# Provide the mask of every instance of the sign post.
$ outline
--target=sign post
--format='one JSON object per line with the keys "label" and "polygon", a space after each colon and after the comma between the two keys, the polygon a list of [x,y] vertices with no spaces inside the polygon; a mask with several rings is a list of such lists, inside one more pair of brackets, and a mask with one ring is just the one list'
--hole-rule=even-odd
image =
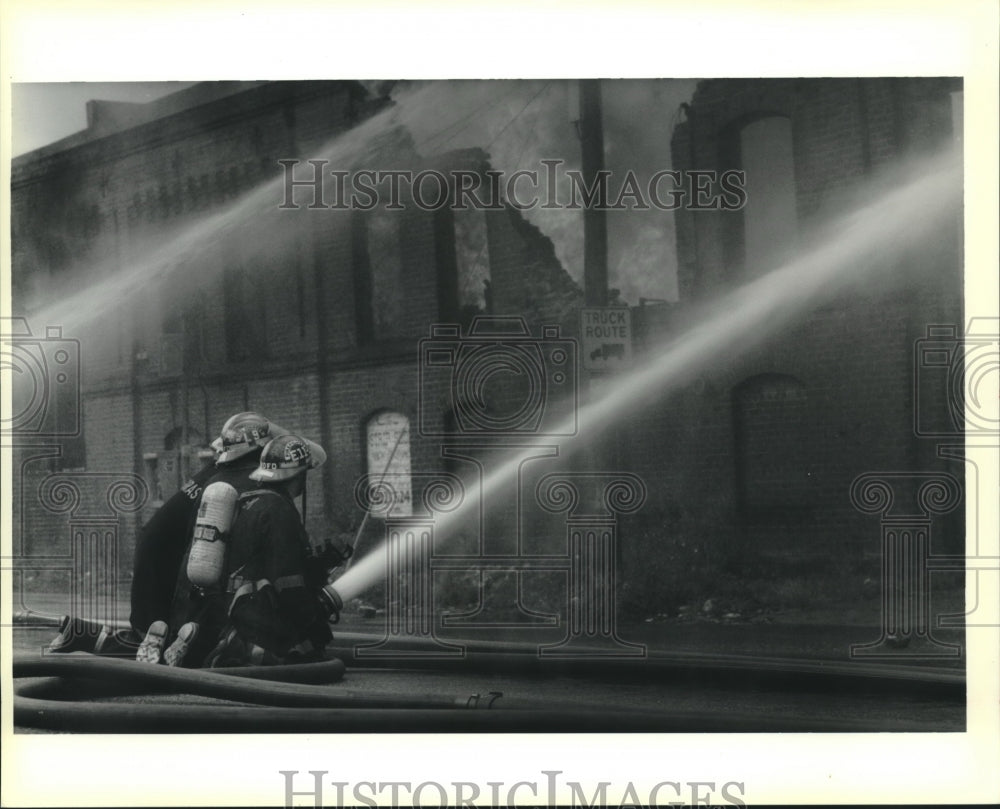
{"label": "sign post", "polygon": [[[626,369],[631,365],[632,351],[632,334],[631,311],[627,306],[584,307],[580,311],[580,349],[586,381],[586,402],[590,403],[601,398],[614,383],[615,374]],[[610,426],[613,437],[595,441],[591,444],[589,461],[586,466],[591,472],[612,470],[617,471],[622,463],[622,436],[616,423]],[[622,563],[620,542],[616,547],[616,564],[619,570]],[[592,495],[594,504],[599,503],[600,495],[596,490]]]}
{"label": "sign post", "polygon": [[581,353],[584,369],[590,372],[604,372],[622,370],[631,364],[632,342],[631,310],[627,307],[588,307],[581,309]]}

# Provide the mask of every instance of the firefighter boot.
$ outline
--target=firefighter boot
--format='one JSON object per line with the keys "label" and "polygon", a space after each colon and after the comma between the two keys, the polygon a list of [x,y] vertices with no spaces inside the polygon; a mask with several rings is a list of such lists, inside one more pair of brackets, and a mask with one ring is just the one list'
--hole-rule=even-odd
{"label": "firefighter boot", "polygon": [[102,656],[132,658],[136,657],[140,642],[140,636],[130,627],[123,629],[114,629],[107,625],[102,628],[95,645],[94,653]]}
{"label": "firefighter boot", "polygon": [[93,652],[104,625],[96,622],[68,616],[63,616],[59,635],[49,643],[48,652],[63,653],[79,651]]}
{"label": "firefighter boot", "polygon": [[139,662],[156,664],[161,662],[168,632],[168,625],[163,621],[155,621],[150,626],[143,641],[139,646],[135,659]]}
{"label": "firefighter boot", "polygon": [[178,667],[182,665],[192,642],[193,642],[198,633],[198,624],[193,622],[187,622],[178,631],[177,637],[164,653],[164,660],[168,666]]}

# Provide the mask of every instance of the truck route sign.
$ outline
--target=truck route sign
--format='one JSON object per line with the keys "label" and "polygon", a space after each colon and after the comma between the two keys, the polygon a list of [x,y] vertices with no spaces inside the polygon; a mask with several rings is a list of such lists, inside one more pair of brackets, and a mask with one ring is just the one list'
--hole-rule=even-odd
{"label": "truck route sign", "polygon": [[631,311],[626,307],[581,308],[581,352],[584,369],[590,371],[613,371],[626,368],[630,365],[632,344]]}

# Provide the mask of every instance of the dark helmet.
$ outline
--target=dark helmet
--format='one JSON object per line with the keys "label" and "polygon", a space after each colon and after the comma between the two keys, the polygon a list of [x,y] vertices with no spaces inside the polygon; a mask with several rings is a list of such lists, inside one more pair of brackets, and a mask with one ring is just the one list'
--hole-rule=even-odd
{"label": "dark helmet", "polygon": [[298,475],[323,464],[326,459],[326,453],[317,443],[295,435],[284,435],[270,441],[262,451],[258,468],[249,475],[251,479],[262,482],[280,482],[292,479]]}
{"label": "dark helmet", "polygon": [[217,463],[226,463],[237,459],[264,445],[275,436],[274,425],[271,425],[267,418],[256,412],[242,412],[230,417],[223,427],[219,439],[213,445],[218,451]]}

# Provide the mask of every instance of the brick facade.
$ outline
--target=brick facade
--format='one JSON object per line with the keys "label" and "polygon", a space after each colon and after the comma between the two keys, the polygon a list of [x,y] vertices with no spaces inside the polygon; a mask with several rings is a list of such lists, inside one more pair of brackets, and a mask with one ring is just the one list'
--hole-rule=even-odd
{"label": "brick facade", "polygon": [[[376,167],[487,170],[489,157],[478,150],[418,156],[404,131],[390,130],[369,143],[365,124],[386,105],[351,82],[204,83],[139,108],[92,105],[89,130],[14,160],[12,216],[15,315],[77,274],[90,286],[137,270],[139,288],[79,333],[82,357],[82,441],[64,442],[62,459],[26,459],[15,527],[35,553],[51,548],[66,518],[36,507],[37,489],[51,472],[67,467],[161,479],[145,510],[122,517],[120,570],[128,577],[134,529],[181,477],[163,470],[205,447],[231,413],[252,408],[323,443],[331,461],[309,479],[309,530],[316,537],[355,531],[362,515],[352,493],[367,464],[365,424],[386,410],[409,418],[411,470],[441,469],[441,442],[419,435],[417,345],[434,322],[468,322],[471,311],[460,308],[453,214],[407,208],[374,225],[375,213],[282,209],[281,159],[344,155],[339,144],[360,145]],[[934,444],[913,434],[914,344],[932,323],[962,324],[961,249],[957,222],[953,234],[874,288],[828,300],[753,348],[720,358],[667,397],[622,418],[600,450],[606,463],[638,473],[650,488],[647,506],[623,528],[621,576],[639,578],[650,557],[689,536],[725,548],[750,546],[781,555],[877,552],[871,519],[853,510],[847,493],[852,479],[866,471],[956,469],[936,457]],[[790,120],[796,217],[803,232],[865,180],[951,138],[951,94],[961,86],[947,79],[710,80],[700,84],[671,140],[674,169],[739,169],[739,135],[745,124],[775,115]],[[636,356],[642,358],[692,324],[702,304],[749,278],[743,262],[744,211],[678,210],[676,222],[680,303],[635,308]],[[489,307],[495,315],[523,315],[533,328],[554,323],[574,337],[582,292],[560,264],[549,240],[515,210],[485,212],[490,278]],[[943,393],[920,391],[925,411],[945,418]],[[448,422],[448,395],[444,387],[423,392]],[[949,550],[959,547],[961,516],[951,522]],[[630,543],[628,526],[647,539]],[[309,188],[296,191],[307,205]]]}
{"label": "brick facade", "polygon": [[[914,363],[915,342],[935,323],[962,325],[962,262],[960,225],[956,220],[936,244],[904,253],[898,268],[875,282],[820,303],[749,351],[734,345],[734,356],[709,365],[694,383],[649,414],[635,460],[644,473],[661,477],[665,512],[717,513],[720,533],[735,533],[737,542],[784,554],[798,552],[830,554],[878,552],[877,529],[851,506],[849,491],[853,478],[866,471],[949,471],[962,477],[963,469],[937,459],[935,442],[915,435],[913,395],[921,395],[923,412],[940,422],[946,418],[944,389],[918,391]],[[944,79],[803,79],[795,80],[711,80],[700,83],[672,139],[674,169],[741,169],[736,136],[746,123],[773,115],[790,119],[796,221],[803,234],[866,183],[890,169],[946,145],[952,137],[950,93],[962,90],[959,81]],[[698,311],[698,305],[752,278],[739,260],[742,219],[755,203],[755,187],[749,186],[747,211],[678,211],[676,217],[681,301],[670,313],[675,323]],[[961,548],[963,533],[958,516],[945,536],[949,551]],[[650,434],[664,439],[651,444],[644,439]],[[770,462],[784,469],[765,469]]]}
{"label": "brick facade", "polygon": [[[364,141],[364,123],[386,105],[349,81],[198,85],[145,106],[91,104],[90,129],[13,161],[14,305],[19,314],[40,315],[31,305],[76,276],[98,291],[90,301],[102,305],[100,281],[136,273],[142,281],[113,309],[81,326],[83,434],[79,459],[46,459],[39,469],[26,470],[17,531],[46,547],[47,524],[60,521],[33,507],[40,480],[63,467],[140,475],[151,485],[146,509],[123,517],[122,535],[128,539],[161,499],[168,496],[232,413],[256,409],[290,430],[310,436],[326,447],[330,462],[309,478],[307,527],[315,538],[354,531],[363,516],[354,500],[354,483],[367,471],[367,420],[384,411],[400,412],[410,420],[410,467],[415,471],[441,468],[440,443],[420,437],[417,425],[417,343],[435,322],[468,322],[471,311],[459,311],[453,224],[450,211],[401,210],[384,212],[390,230],[372,227],[381,211],[309,210],[312,188],[296,188],[297,210],[283,210],[282,159],[329,158],[334,168],[349,148],[355,166],[486,170],[487,154],[477,151],[417,156],[406,133],[391,127]],[[580,291],[558,263],[550,242],[511,209],[486,213],[495,312],[524,314],[524,287],[529,290],[527,314],[534,324],[569,321]],[[427,392],[447,419],[446,390]],[[127,539],[120,559],[122,576],[130,571],[131,547]],[[296,179],[309,178],[308,163],[295,168]],[[371,307],[380,305],[392,316],[380,319]]]}

